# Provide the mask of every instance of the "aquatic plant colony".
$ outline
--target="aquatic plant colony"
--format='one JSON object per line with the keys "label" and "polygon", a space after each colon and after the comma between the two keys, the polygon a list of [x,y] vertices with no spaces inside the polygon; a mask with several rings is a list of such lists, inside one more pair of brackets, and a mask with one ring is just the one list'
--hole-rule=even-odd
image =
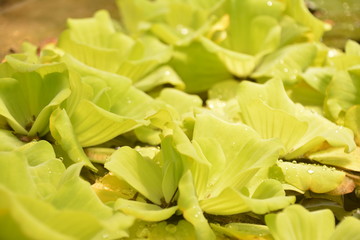
{"label": "aquatic plant colony", "polygon": [[7,239],[207,239],[236,239],[315,240],[360,239],[360,45],[350,39],[343,50],[328,47],[320,40],[330,26],[312,16],[302,0],[117,0],[122,22],[112,19],[107,11],[99,10],[93,17],[84,19],[69,19],[67,28],[56,41],[40,48],[25,42],[22,53],[6,55],[0,67],[0,239]]}

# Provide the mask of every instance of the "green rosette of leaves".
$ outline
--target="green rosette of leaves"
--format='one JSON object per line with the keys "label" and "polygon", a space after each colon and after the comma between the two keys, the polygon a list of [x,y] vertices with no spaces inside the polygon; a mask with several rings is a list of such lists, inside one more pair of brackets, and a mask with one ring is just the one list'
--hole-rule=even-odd
{"label": "green rosette of leaves", "polygon": [[15,133],[26,137],[22,138],[29,141],[33,138],[44,137],[49,131],[49,117],[54,110],[63,104],[65,100],[69,97],[71,92],[66,65],[63,63],[47,63],[45,57],[41,58],[37,57],[35,53],[36,49],[28,44],[23,46],[28,50],[24,53],[9,55],[5,58],[5,62],[0,65],[0,116],[6,119],[6,123],[13,129]]}
{"label": "green rosette of leaves", "polygon": [[[343,169],[349,169],[355,171],[359,171],[359,163],[357,155],[357,147],[354,140],[354,134],[350,129],[336,124],[323,117],[323,116],[311,110],[292,102],[287,95],[280,80],[275,79],[263,84],[259,84],[248,82],[244,82],[239,85],[237,96],[239,107],[239,115],[242,121],[257,131],[264,139],[279,139],[283,146],[283,151],[280,156],[285,160],[308,159],[323,164],[331,165]],[[278,163],[285,175],[284,180],[302,191],[310,190],[314,192],[321,193],[332,191],[341,185],[343,181],[347,180],[343,171],[316,165],[308,164],[303,164],[295,162],[291,163],[284,162]]]}
{"label": "green rosette of leaves", "polygon": [[[184,81],[188,92],[200,92],[205,90],[215,83],[232,78],[252,78],[262,82],[274,77],[280,77],[286,85],[292,85],[298,81],[297,77],[308,67],[316,62],[318,50],[314,42],[320,39],[327,26],[312,16],[302,1],[232,1],[228,0],[217,6],[217,10],[212,14],[217,20],[206,32],[193,41],[183,46],[176,47],[171,64]],[[194,65],[198,67],[188,68]]]}
{"label": "green rosette of leaves", "polygon": [[[275,164],[281,147],[278,142],[270,140],[261,140],[257,133],[250,128],[242,124],[230,124],[210,115],[202,114],[196,117],[192,141],[191,142],[181,129],[175,125],[164,133],[160,150],[151,158],[142,155],[136,150],[126,147],[121,148],[112,155],[109,161],[104,166],[119,178],[124,180],[142,195],[137,201],[117,199],[114,207],[145,221],[159,221],[167,219],[178,210],[182,213],[186,220],[194,225],[198,236],[207,236],[213,240],[214,235],[203,214],[228,215],[252,211],[261,214],[282,208],[294,202],[295,198],[285,196],[281,183],[267,177],[268,168]],[[147,199],[147,203],[143,202],[143,198]]]}
{"label": "green rosette of leaves", "polygon": [[[64,31],[59,41],[58,47],[53,50],[60,55],[60,60],[66,64],[69,70],[71,95],[64,105],[64,109],[58,109],[51,117],[51,131],[54,138],[73,161],[87,160],[82,148],[98,145],[141,126],[149,124],[147,117],[153,114],[160,108],[153,98],[134,86],[140,79],[145,78],[138,87],[144,90],[151,90],[153,87],[171,82],[178,87],[182,84],[174,72],[167,66],[157,67],[169,59],[171,48],[164,45],[154,38],[150,37],[134,40],[116,29],[114,23],[106,11],[100,11],[92,18],[77,20],[68,20],[69,29]],[[148,74],[156,68],[153,74]]]}
{"label": "green rosette of leaves", "polygon": [[359,83],[360,73],[360,66],[359,62],[360,58],[360,45],[353,41],[348,41],[345,47],[345,53],[339,53],[328,60],[330,66],[335,69],[335,71],[330,83],[328,85],[324,110],[328,117],[337,122],[352,129],[355,134],[355,138],[358,146],[360,142],[359,137],[359,126],[358,122],[359,116],[359,108],[360,102],[359,93],[360,87]]}
{"label": "green rosette of leaves", "polygon": [[292,159],[304,156],[306,153],[315,151],[321,148],[322,144],[327,143],[333,147],[344,147],[348,153],[355,149],[356,145],[353,139],[353,132],[349,129],[335,124],[317,113],[305,108],[301,105],[293,103],[286,93],[281,80],[274,79],[264,84],[259,84],[248,82],[244,82],[239,85],[237,96],[240,108],[240,113],[242,121],[256,130],[264,139],[273,138],[279,138],[284,147],[283,157],[287,159]]}
{"label": "green rosette of leaves", "polygon": [[207,51],[196,39],[207,32],[223,10],[221,7],[225,1],[197,1],[165,0],[150,2],[152,1],[142,0],[131,1],[125,0],[119,0],[117,2],[122,17],[122,21],[125,31],[132,36],[141,36],[145,34],[152,34],[169,45],[175,46],[173,56],[170,65],[182,79],[186,85],[183,85],[187,92],[197,92],[202,91],[216,82],[232,77],[217,56]]}
{"label": "green rosette of leaves", "polygon": [[142,91],[134,87],[129,79],[116,74],[90,68],[70,56],[64,56],[66,62],[69,64],[72,94],[64,104],[64,109],[58,109],[50,116],[50,127],[52,135],[61,147],[73,161],[88,161],[86,156],[82,149],[84,147],[92,147],[106,142],[120,135],[140,127],[151,123],[147,118],[156,113],[162,107],[154,99]]}
{"label": "green rosette of leaves", "polygon": [[331,211],[327,209],[310,212],[301,206],[299,205],[294,205],[288,207],[281,212],[276,214],[270,214],[265,216],[266,225],[268,226],[274,240],[283,240],[287,239],[291,240],[310,239],[318,240],[325,239],[323,240],[331,239],[329,240],[342,239],[359,239],[358,230],[360,225],[360,221],[354,217],[347,217],[335,227],[335,219]]}
{"label": "green rosette of leaves", "polygon": [[175,46],[173,57],[170,64],[180,76],[185,83],[187,92],[201,92],[218,82],[233,78],[254,78],[260,81],[265,81],[273,77],[281,77],[286,85],[292,85],[298,81],[298,76],[308,67],[315,63],[318,56],[318,48],[313,42],[319,40],[328,26],[312,16],[302,1],[267,1],[263,0],[251,1],[234,1],[230,0],[218,1],[170,1],[166,0],[153,2],[142,0],[133,1],[119,0],[118,4],[123,20],[124,28],[128,33],[141,36],[146,33],[152,33],[170,45]]}
{"label": "green rosette of leaves", "polygon": [[1,142],[0,147],[0,239],[7,239],[92,239],[114,239],[128,236],[128,228],[132,225],[134,218],[112,210],[109,206],[104,205],[92,190],[90,184],[80,177],[80,171],[83,166],[81,162],[66,168],[61,159],[56,158],[52,145],[45,141],[32,142],[26,144],[20,141],[8,131],[1,129],[0,134],[6,143]]}
{"label": "green rosette of leaves", "polygon": [[148,90],[162,84],[169,83],[182,88],[183,84],[171,68],[165,65],[170,59],[172,52],[172,48],[162,43],[157,39],[149,35],[145,35],[137,38],[133,38],[123,33],[115,22],[106,11],[98,11],[93,18],[81,19],[68,19],[68,29],[63,32],[59,40],[58,47],[66,53],[75,58],[89,67],[113,73],[130,78],[134,84],[139,86],[143,90]]}
{"label": "green rosette of leaves", "polygon": [[186,45],[197,37],[203,34],[208,30],[211,25],[216,19],[218,14],[222,11],[221,7],[226,1],[222,0],[218,1],[212,0],[207,1],[197,0],[190,1],[174,0],[162,0],[158,1],[138,0],[133,1],[127,0],[117,0],[117,4],[123,21],[121,22],[125,32],[131,36],[140,36],[147,33],[150,33],[170,45]]}

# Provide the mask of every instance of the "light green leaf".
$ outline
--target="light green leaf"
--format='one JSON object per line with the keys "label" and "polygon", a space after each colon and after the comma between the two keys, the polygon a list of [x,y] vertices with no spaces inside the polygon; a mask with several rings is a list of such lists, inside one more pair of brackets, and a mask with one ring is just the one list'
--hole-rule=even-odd
{"label": "light green leaf", "polygon": [[[141,125],[141,122],[145,123],[145,121],[137,121],[129,117],[121,116],[111,112],[105,110],[97,106],[93,103],[87,100],[83,100],[78,104],[77,108],[71,117],[71,123],[74,130],[74,133],[78,140],[81,146],[85,147],[97,145],[105,142],[121,134],[129,131]],[[135,109],[128,114],[139,114],[138,110],[144,106],[140,106],[136,109]],[[119,111],[124,109],[115,109]]]}
{"label": "light green leaf", "polygon": [[[57,186],[63,173],[65,170],[63,163],[58,159],[56,159],[54,153],[50,144],[46,142],[42,141],[40,142],[35,142],[29,143],[11,152],[1,152],[0,162],[2,171],[3,171],[0,178],[0,184],[12,190],[13,193],[24,194],[46,200],[51,199],[57,190]],[[39,158],[35,160],[35,156],[39,156]]]}
{"label": "light green leaf", "polygon": [[206,101],[207,108],[211,109],[210,110],[210,113],[217,116],[226,121],[235,123],[240,122],[241,122],[240,114],[240,110],[238,102],[235,97],[227,101],[225,101],[217,99],[211,99]]}
{"label": "light green leaf", "polygon": [[176,206],[171,207],[167,208],[162,208],[156,205],[147,203],[130,200],[119,198],[115,203],[114,208],[115,210],[119,210],[129,215],[145,221],[153,222],[162,221],[167,219],[171,217],[177,211],[178,207]]}
{"label": "light green leaf", "polygon": [[359,230],[360,224],[360,220],[353,217],[347,217],[339,223],[336,228],[334,233],[331,235],[330,240],[343,239],[347,239],[358,240],[360,239]]}
{"label": "light green leaf", "polygon": [[0,144],[0,151],[10,151],[15,149],[18,147],[22,146],[24,143],[17,138],[10,130],[0,129],[0,138],[3,139]]}
{"label": "light green leaf", "polygon": [[267,226],[261,225],[252,224],[244,223],[230,223],[223,226],[222,226],[215,224],[211,224],[211,226],[215,231],[237,239],[248,240],[268,240],[272,239],[270,232]]}
{"label": "light green leaf", "polygon": [[334,166],[354,171],[360,171],[360,148],[357,146],[354,150],[348,153],[346,152],[344,148],[333,148],[317,151],[306,155],[306,158],[326,165]]}
{"label": "light green leaf", "polygon": [[292,102],[287,95],[280,80],[274,79],[264,84],[257,84],[248,82],[244,82],[239,85],[237,98],[240,106],[242,121],[246,124],[254,128],[263,138],[279,138],[286,148],[286,152],[283,155],[288,159],[299,157],[311,150],[315,149],[326,141],[333,147],[345,147],[348,152],[355,148],[355,143],[353,140],[353,134],[351,130],[335,124],[326,119],[320,115]]}
{"label": "light green leaf", "polygon": [[161,19],[167,11],[167,5],[166,1],[160,1],[152,2],[145,0],[117,0],[116,2],[118,6],[120,13],[122,17],[122,22],[128,34],[135,35],[135,36],[140,35],[143,31],[147,31],[150,27],[149,22],[154,20]]}
{"label": "light green leaf", "polygon": [[208,222],[204,216],[196,195],[193,179],[190,171],[187,171],[182,177],[179,183],[179,195],[178,204],[179,208],[183,213],[184,218],[188,221],[194,226],[196,233],[198,239],[215,239],[215,235],[211,229]]}
{"label": "light green leaf", "polygon": [[[75,132],[82,146],[91,146],[103,143],[119,135],[134,129],[147,123],[146,118],[157,111],[159,107],[157,103],[148,95],[132,86],[130,80],[121,76],[95,69],[87,66],[81,63],[72,57],[68,55],[64,58],[76,72],[80,72],[82,79],[78,80],[76,75],[72,80],[74,91],[76,92],[71,102],[68,102],[67,108],[71,108],[71,120]],[[86,90],[91,93],[87,93],[85,88],[91,88]]]}
{"label": "light green leaf", "polygon": [[68,155],[72,161],[77,162],[82,162],[88,167],[94,171],[98,171],[92,164],[89,160],[84,152],[74,131],[73,127],[69,118],[65,110],[56,109],[50,117],[50,130],[52,135],[56,141],[61,147]]}
{"label": "light green leaf", "polygon": [[307,27],[310,30],[308,32],[310,40],[314,40],[317,41],[321,40],[322,36],[325,31],[330,29],[330,26],[324,22],[323,22],[312,15],[306,6],[304,1],[300,0],[285,0],[286,8],[285,12],[290,16],[293,18],[302,25]]}
{"label": "light green leaf", "polygon": [[[65,167],[61,160],[53,158],[49,158],[47,161],[40,164],[35,167],[31,167],[30,170],[32,181],[36,184],[37,188],[37,195],[42,199],[49,201],[53,198],[55,192],[58,191],[58,184],[65,170]],[[29,156],[28,159],[29,161]]]}
{"label": "light green leaf", "polygon": [[113,154],[110,159],[106,164],[105,162],[105,167],[116,175],[125,180],[133,187],[148,199],[154,203],[160,205],[163,195],[161,187],[162,185],[162,175],[160,166],[151,160],[145,159],[135,150],[128,147],[122,147]]}
{"label": "light green leaf", "polygon": [[[247,126],[240,123],[234,124],[223,121],[209,114],[199,114],[196,118],[194,129],[192,145],[189,143],[185,143],[176,145],[179,151],[184,157],[184,166],[188,168],[194,177],[194,185],[200,204],[201,209],[208,213],[226,215],[249,211],[252,211],[264,213],[276,209],[282,208],[293,202],[294,198],[287,198],[280,183],[275,180],[260,184],[264,177],[259,169],[266,169],[274,164],[278,157],[280,146],[278,142],[260,139],[258,134]],[[249,185],[253,188],[255,183],[258,187],[251,191],[254,196],[246,194],[240,192],[245,186]],[[268,190],[263,192],[264,188]],[[242,136],[240,140],[238,136]]]}
{"label": "light green leaf", "polygon": [[[72,93],[71,97],[76,98],[71,102],[67,101],[67,110],[76,107],[79,101],[84,98],[88,99],[92,99],[101,92],[104,88],[108,91],[110,100],[113,105],[117,100],[120,97],[130,88],[131,84],[131,80],[123,76],[108,72],[97,69],[86,65],[75,58],[68,54],[64,54],[62,58],[67,64],[69,69],[71,69],[70,73],[70,82]],[[92,80],[84,82],[84,79]],[[103,86],[102,88],[99,86]]]}
{"label": "light green leaf", "polygon": [[61,160],[57,159],[56,158],[53,148],[49,142],[43,141],[37,142],[31,142],[16,149],[15,151],[23,153],[26,157],[29,171],[31,176],[31,180],[36,186],[37,196],[42,199],[49,201],[57,190],[58,184],[62,175],[65,170],[65,167]]}
{"label": "light green leaf", "polygon": [[295,146],[301,141],[305,134],[308,129],[308,124],[305,122],[299,120],[295,117],[280,109],[275,109],[271,108],[259,99],[255,99],[247,105],[246,109],[240,109],[242,110],[241,114],[243,122],[249,125],[259,133],[264,139],[278,138],[285,147],[285,153],[293,151]]}
{"label": "light green leaf", "polygon": [[[109,13],[103,10],[96,13],[93,18],[77,19],[68,19],[68,29],[64,31],[60,37],[58,45],[61,49],[70,54],[79,60],[92,67],[107,71],[114,72],[118,70],[119,64],[118,60],[128,56],[135,42],[129,37],[121,33],[116,31],[110,18]],[[121,46],[123,47],[118,49],[115,48]]]}
{"label": "light green leaf", "polygon": [[135,129],[134,132],[138,140],[142,142],[147,143],[153,146],[156,146],[160,144],[161,142],[161,136],[160,138],[161,131],[158,129],[154,128],[150,126],[142,126]]}
{"label": "light green leaf", "polygon": [[0,185],[12,190],[12,192],[20,194],[24,194],[32,196],[36,196],[37,194],[36,189],[36,185],[32,179],[30,170],[28,166],[27,160],[25,155],[19,152],[0,152],[0,167],[1,171],[0,178]]}
{"label": "light green leaf", "polygon": [[59,209],[65,209],[77,211],[82,211],[87,212],[100,219],[105,219],[111,217],[112,213],[112,209],[102,203],[95,193],[91,188],[89,183],[79,177],[82,166],[84,165],[82,163],[78,163],[70,166],[63,174],[58,184],[56,193],[51,200],[52,205]]}
{"label": "light green leaf", "polygon": [[140,36],[148,31],[150,31],[163,41],[172,45],[180,45],[187,44],[193,40],[193,39],[202,34],[208,29],[215,18],[217,12],[225,1],[180,1],[173,1],[163,0],[154,2],[150,2],[142,0],[129,1],[127,0],[118,0],[117,2],[126,31],[133,36]]}
{"label": "light green leaf", "polygon": [[316,48],[314,44],[310,43],[303,43],[299,44],[296,44],[284,47],[266,56],[254,73],[250,76],[263,82],[271,78],[281,78],[286,86],[291,85],[297,82],[297,77],[313,62],[316,52]]}
{"label": "light green leaf", "polygon": [[294,196],[287,196],[280,182],[272,179],[266,179],[262,181],[252,194],[250,198],[244,199],[248,204],[253,212],[257,212],[261,213],[273,211],[275,209],[280,209],[291,204],[296,200]]}
{"label": "light green leaf", "polygon": [[176,109],[180,116],[189,112],[191,112],[196,108],[200,108],[202,105],[202,101],[200,97],[196,95],[192,95],[182,92],[182,91],[170,88],[164,88],[160,93],[159,97],[156,99],[158,99],[170,105]]}
{"label": "light green leaf", "polygon": [[346,42],[345,49],[346,54],[351,55],[360,56],[360,44],[353,40],[350,39]]}
{"label": "light green leaf", "polygon": [[121,64],[116,73],[128,77],[133,80],[134,83],[145,77],[158,66],[169,61],[172,55],[172,48],[164,44],[157,39],[149,36],[144,36],[146,37],[139,38],[131,50],[131,52],[127,59]]}
{"label": "light green leaf", "polygon": [[[253,169],[256,171],[260,168],[264,168],[272,166],[277,160],[280,148],[279,143],[271,140],[262,140],[257,133],[247,126],[240,123],[234,124],[229,123],[209,115],[203,114],[197,116],[196,122],[194,128],[193,141],[197,143],[203,155],[211,165],[210,174],[206,182],[212,187],[203,186],[201,187],[208,190],[206,192],[200,191],[197,192],[200,198],[207,198],[209,190],[215,196],[227,187],[233,187],[239,191],[254,175],[251,176],[243,173]],[[197,189],[200,187],[196,181],[197,174],[193,173]],[[239,136],[242,136],[240,140]]]}
{"label": "light green leaf", "polygon": [[157,104],[152,97],[134,87],[130,87],[129,89],[120,96],[118,96],[117,101],[114,102],[114,104],[110,110],[111,112],[127,118],[134,119],[141,122],[145,119],[151,115],[155,114],[158,110],[162,108],[162,106]]}
{"label": "light green leaf", "polygon": [[348,127],[349,128],[354,132],[355,136],[355,140],[358,146],[360,145],[360,104],[356,105],[354,105],[347,110],[345,114],[344,121],[344,126]]}
{"label": "light green leaf", "polygon": [[346,44],[345,45],[345,53],[343,52],[337,52],[337,54],[328,58],[328,61],[330,66],[335,68],[336,69],[345,71],[351,68],[355,67],[355,68],[359,67],[360,56],[359,52],[359,48],[360,48],[358,43],[352,40],[347,40]]}
{"label": "light green leaf", "polygon": [[185,90],[191,93],[205,91],[214,84],[223,80],[231,79],[232,77],[228,71],[226,67],[219,57],[214,53],[208,51],[201,42],[195,41],[187,46],[178,47],[174,49],[174,56],[170,62],[170,66],[174,69],[185,83]]}
{"label": "light green leaf", "polygon": [[1,211],[0,218],[0,238],[9,239],[35,239],[33,238],[67,240],[76,239],[92,239],[100,231],[102,227],[100,222],[93,216],[85,212],[79,211],[60,211],[56,209],[48,203],[39,200],[28,196],[15,195],[1,185],[0,186],[0,207]]}
{"label": "light green leaf", "polygon": [[327,67],[309,67],[302,75],[302,77],[306,83],[316,90],[321,94],[324,95],[327,88],[332,79],[332,76],[335,72],[333,68]]}
{"label": "light green leaf", "polygon": [[325,99],[325,98],[324,94],[317,91],[309,85],[303,80],[300,80],[299,82],[291,86],[291,88],[288,88],[287,93],[290,98],[292,101],[302,105],[306,108],[323,116],[324,115],[323,111],[323,107]]}
{"label": "light green leaf", "polygon": [[218,45],[210,40],[206,38],[201,38],[201,42],[206,49],[209,53],[214,54],[220,59],[230,73],[238,77],[246,77],[252,72],[259,60],[260,59],[255,57],[247,54],[241,53],[224,48]]}
{"label": "light green leaf", "polygon": [[174,148],[174,141],[172,136],[168,135],[162,139],[161,146],[160,157],[161,155],[163,165],[162,166],[163,177],[162,182],[162,190],[164,197],[166,203],[171,203],[174,199],[177,192],[178,184],[180,179],[183,174],[183,168],[181,156],[179,152]]}
{"label": "light green leaf", "polygon": [[112,217],[107,219],[102,219],[101,222],[103,228],[101,232],[99,232],[95,238],[96,239],[117,239],[128,238],[129,236],[129,228],[134,224],[135,220],[135,218],[131,216],[123,214],[124,213],[115,212]]}
{"label": "light green leaf", "polygon": [[13,150],[21,152],[26,155],[28,162],[30,166],[36,166],[46,162],[47,161],[56,158],[52,145],[48,142],[44,140],[39,140],[41,141],[33,141],[28,143],[24,145],[18,146],[19,147]]}
{"label": "light green leaf", "polygon": [[301,240],[305,239],[322,240],[328,239],[334,231],[335,227],[335,220],[333,215],[331,211],[327,209],[311,212],[309,212],[300,205],[294,205],[286,208],[283,212],[276,214],[270,214],[265,216],[265,220],[266,224],[269,228],[271,233],[275,240]]}
{"label": "light green leaf", "polygon": [[206,102],[206,106],[210,109],[212,113],[230,122],[240,122],[240,115],[239,117],[240,110],[238,102],[236,99],[236,95],[239,82],[232,80],[227,80],[214,85],[213,87],[208,90],[208,98]]}
{"label": "light green leaf", "polygon": [[209,89],[208,92],[208,98],[210,99],[229,100],[230,100],[236,97],[236,90],[239,83],[238,81],[232,80],[228,80],[216,84]]}
{"label": "light green leaf", "polygon": [[151,230],[149,237],[149,239],[165,239],[182,240],[180,239],[194,240],[196,239],[195,230],[194,226],[190,223],[184,220],[181,220],[176,223],[177,224],[173,223],[161,222],[155,225]]}
{"label": "light green leaf", "polygon": [[[44,62],[44,59],[42,59],[42,56],[37,56],[37,47],[32,45],[35,48],[33,52],[22,53],[18,54],[7,55],[5,58],[6,60],[13,69],[14,72],[24,72],[22,73],[31,72],[35,72],[40,73],[41,77],[45,77],[48,73],[49,74],[56,72],[61,73],[66,71],[66,65],[61,62]],[[53,52],[50,53],[54,55],[54,57],[59,57]],[[40,53],[43,54],[43,52]]]}
{"label": "light green leaf", "polygon": [[[1,236],[28,236],[20,239],[46,238],[55,239],[86,239],[90,238],[103,239],[103,235],[120,236],[127,236],[126,230],[132,223],[134,219],[121,215],[113,214],[112,209],[101,202],[91,188],[89,183],[80,178],[79,174],[83,164],[75,164],[66,169],[62,162],[56,158],[50,144],[44,141],[27,143],[11,152],[0,152],[0,163],[2,172],[0,176],[0,208]],[[122,223],[112,223],[115,219],[123,221]]]}
{"label": "light green leaf", "polygon": [[296,20],[289,16],[285,16],[281,19],[280,24],[282,29],[281,30],[281,34],[280,45],[281,47],[292,44],[307,41],[309,37],[307,36],[306,35],[309,29],[299,24]]}
{"label": "light green leaf", "polygon": [[48,123],[50,115],[54,109],[55,109],[70,95],[70,91],[68,87],[68,80],[65,73],[55,72],[48,74],[43,77],[36,72],[30,72],[24,73],[16,72],[9,78],[1,79],[0,96],[0,114],[6,118],[9,124],[17,133],[30,136],[43,136],[48,132],[49,128]]}
{"label": "light green leaf", "polygon": [[326,104],[325,109],[328,113],[333,119],[337,120],[351,107],[355,105],[360,104],[360,93],[359,95],[360,87],[360,72],[355,69],[352,71],[339,71],[334,75],[332,80],[328,87],[327,94]]}
{"label": "light green leaf", "polygon": [[244,198],[241,193],[232,188],[225,188],[221,193],[214,197],[208,198],[209,199],[204,199],[200,201],[200,206],[202,210],[210,214],[219,215],[231,215],[239,213],[242,213],[250,211],[250,206],[245,203]]}
{"label": "light green leaf", "polygon": [[129,199],[133,199],[134,198],[137,191],[128,184],[124,179],[120,179],[117,177],[112,173],[109,173],[104,176],[100,178],[97,178],[95,183],[91,185],[91,187],[95,192],[101,201],[105,203],[114,202],[119,198]]}
{"label": "light green leaf", "polygon": [[64,31],[59,41],[59,47],[79,60],[89,66],[102,70],[115,73],[129,77],[135,82],[144,77],[157,66],[169,60],[171,56],[171,48],[163,44],[155,38],[148,36],[141,37],[136,40],[116,30],[108,12],[103,10],[96,13],[93,18],[81,19],[72,19],[68,20],[69,29]]}
{"label": "light green leaf", "polygon": [[[283,12],[284,8],[283,4],[277,1],[272,1],[258,0],[256,1],[247,0],[243,1],[228,1],[226,11],[229,15],[230,21],[229,27],[226,34],[230,36],[225,40],[228,47],[234,51],[254,56],[257,54],[262,54],[270,50],[274,50],[278,43],[280,34],[280,29],[277,29],[277,23]],[[265,32],[268,33],[264,36]]]}
{"label": "light green leaf", "polygon": [[285,181],[303,191],[310,190],[316,193],[325,193],[333,190],[341,184],[345,176],[345,172],[339,171],[328,167],[324,165],[322,166],[317,165],[300,163],[284,162],[278,162],[278,166],[281,167],[285,177]]}
{"label": "light green leaf", "polygon": [[212,198],[205,199],[200,201],[200,205],[203,210],[208,213],[218,215],[229,215],[251,211],[258,214],[263,214],[283,208],[295,202],[295,196],[285,196],[285,192],[280,182],[273,180],[268,179],[262,182],[255,190],[250,196],[244,189],[243,192],[235,191],[235,189],[227,188],[217,196]]}
{"label": "light green leaf", "polygon": [[175,88],[183,90],[185,86],[183,82],[178,75],[171,67],[167,66],[162,66],[154,71],[144,78],[135,83],[134,84],[135,87],[145,92],[151,90],[156,87],[161,85],[170,84],[174,86]]}

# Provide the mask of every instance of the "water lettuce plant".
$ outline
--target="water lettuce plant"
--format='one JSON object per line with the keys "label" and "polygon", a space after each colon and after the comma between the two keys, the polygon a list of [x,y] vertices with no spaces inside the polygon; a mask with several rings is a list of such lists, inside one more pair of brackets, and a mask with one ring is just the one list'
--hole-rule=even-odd
{"label": "water lettuce plant", "polygon": [[360,44],[350,40],[344,50],[331,48],[320,42],[329,25],[315,18],[302,0],[156,0],[118,0],[121,22],[102,9],[89,18],[68,20],[68,25],[55,43],[40,48],[24,42],[22,52],[6,56],[0,66],[0,239],[271,239],[359,239],[360,163],[359,88]]}

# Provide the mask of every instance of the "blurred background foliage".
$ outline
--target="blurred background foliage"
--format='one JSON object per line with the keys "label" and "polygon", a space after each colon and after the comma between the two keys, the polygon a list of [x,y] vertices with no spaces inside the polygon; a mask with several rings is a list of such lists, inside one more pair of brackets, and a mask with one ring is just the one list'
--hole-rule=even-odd
{"label": "blurred background foliage", "polygon": [[[114,18],[119,18],[118,12],[114,0],[79,0],[75,1],[71,0],[0,0],[0,29],[1,33],[0,44],[0,60],[8,53],[19,51],[22,42],[27,41],[37,45],[41,45],[54,40],[66,26],[66,19],[69,17],[76,18],[92,16],[95,11],[99,9],[107,9]],[[328,22],[333,26],[331,31],[326,33],[323,40],[327,45],[339,48],[343,48],[345,41],[349,39],[360,41],[360,0],[306,0],[307,4],[312,11],[314,15],[323,20]]]}

